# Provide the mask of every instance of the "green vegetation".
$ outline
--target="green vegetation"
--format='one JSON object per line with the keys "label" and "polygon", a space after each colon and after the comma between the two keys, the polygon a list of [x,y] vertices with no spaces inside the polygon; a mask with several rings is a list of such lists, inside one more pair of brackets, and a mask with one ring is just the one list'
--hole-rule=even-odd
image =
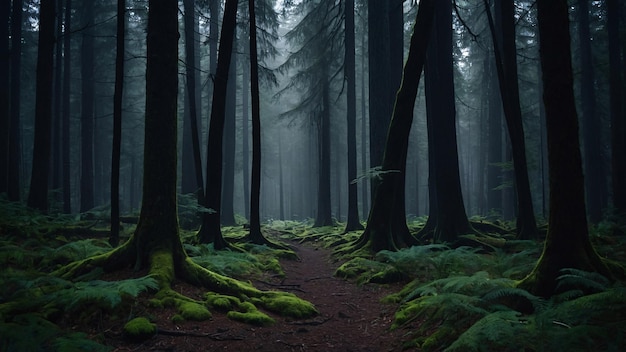
{"label": "green vegetation", "polygon": [[[546,301],[514,286],[531,271],[541,252],[541,242],[511,240],[512,236],[492,234],[491,248],[479,245],[452,248],[444,244],[428,244],[403,249],[397,252],[383,251],[373,254],[366,251],[347,253],[341,250],[359,236],[358,232],[341,234],[343,226],[312,228],[310,222],[274,221],[264,226],[264,231],[275,241],[305,242],[335,250],[338,261],[336,275],[364,285],[404,282],[404,288],[385,298],[385,303],[398,306],[392,328],[403,330],[407,348],[456,351],[475,350],[623,350],[626,346],[626,288],[621,281],[612,282],[598,274],[572,269],[562,270],[559,282],[559,294]],[[16,204],[2,201],[0,205],[0,265],[4,266],[0,278],[0,350],[108,351],[103,335],[69,331],[68,326],[92,325],[104,319],[124,321],[124,337],[135,340],[149,338],[159,331],[150,312],[170,309],[172,323],[211,319],[213,314],[224,314],[232,320],[258,326],[270,326],[277,320],[273,314],[294,319],[305,319],[318,313],[314,305],[290,293],[258,290],[247,281],[285,276],[278,259],[297,260],[294,251],[240,242],[247,232],[242,227],[224,228],[224,235],[237,247],[238,251],[216,251],[209,245],[195,244],[192,231],[182,231],[184,247],[191,261],[211,271],[216,284],[227,288],[219,293],[201,290],[193,299],[172,289],[160,290],[157,277],[144,272],[125,272],[115,277],[98,269],[71,280],[51,274],[66,264],[110,251],[110,247],[104,238],[89,238],[93,231],[82,236],[75,229],[85,226],[84,216],[70,218],[40,215]],[[623,263],[626,256],[625,226],[617,219],[609,219],[591,229],[591,236],[598,253],[615,263]],[[425,220],[419,217],[410,223],[411,232],[416,232]],[[499,228],[511,231],[512,226],[499,223]],[[130,234],[134,230],[131,225],[123,233]],[[91,216],[90,225],[99,222]]]}

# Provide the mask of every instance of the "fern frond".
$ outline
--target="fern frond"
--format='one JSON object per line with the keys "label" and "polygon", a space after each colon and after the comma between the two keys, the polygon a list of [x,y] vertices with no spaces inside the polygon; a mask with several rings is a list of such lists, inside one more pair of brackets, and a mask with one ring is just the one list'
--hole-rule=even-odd
{"label": "fern frond", "polygon": [[496,288],[512,287],[514,283],[513,280],[502,278],[490,279],[488,272],[480,271],[471,276],[456,276],[443,279],[439,279],[419,286],[409,293],[405,297],[402,301],[405,302],[421,296],[430,295],[435,295],[445,293],[459,293],[469,295],[475,295],[480,296],[487,292]]}
{"label": "fern frond", "polygon": [[610,280],[601,274],[594,272],[589,272],[582,270],[571,268],[565,268],[560,271],[562,274],[557,279],[557,290],[561,290],[564,288],[576,288],[593,293],[605,291],[610,286]]}

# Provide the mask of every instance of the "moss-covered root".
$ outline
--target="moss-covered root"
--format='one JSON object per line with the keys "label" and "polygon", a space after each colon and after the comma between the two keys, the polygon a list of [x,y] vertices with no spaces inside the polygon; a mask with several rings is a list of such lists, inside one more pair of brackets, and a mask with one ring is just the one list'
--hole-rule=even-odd
{"label": "moss-covered root", "polygon": [[262,292],[249,284],[232,278],[215,273],[206,269],[195,263],[189,258],[187,257],[182,264],[180,274],[182,279],[194,285],[204,287],[214,292],[234,296],[245,300],[251,297],[262,297]]}
{"label": "moss-covered root", "polygon": [[142,317],[138,317],[133,319],[126,323],[123,329],[125,337],[131,340],[139,341],[143,341],[153,336],[157,333],[157,329],[156,324],[151,323],[147,318]]}
{"label": "moss-covered root", "polygon": [[88,273],[97,268],[101,268],[105,271],[111,271],[130,265],[135,249],[132,242],[128,241],[123,245],[109,252],[94,256],[78,261],[73,262],[62,267],[53,272],[52,275],[53,275],[67,279],[72,279]]}

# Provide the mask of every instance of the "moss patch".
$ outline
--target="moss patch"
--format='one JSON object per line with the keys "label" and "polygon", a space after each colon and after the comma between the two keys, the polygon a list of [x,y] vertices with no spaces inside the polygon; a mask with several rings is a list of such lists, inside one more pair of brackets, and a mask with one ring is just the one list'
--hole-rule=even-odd
{"label": "moss patch", "polygon": [[318,314],[318,312],[314,306],[314,305],[307,301],[301,299],[290,293],[276,292],[271,292],[262,298],[263,306],[267,309],[283,316],[300,319],[301,318],[306,318],[314,316]]}
{"label": "moss patch", "polygon": [[177,305],[180,314],[184,319],[188,320],[199,321],[209,320],[212,316],[209,310],[205,306],[198,303],[193,302],[179,301]]}
{"label": "moss patch", "polygon": [[253,325],[260,326],[268,326],[274,324],[275,320],[263,313],[257,310],[246,312],[231,311],[227,313],[227,317],[233,320]]}
{"label": "moss patch", "polygon": [[138,317],[133,319],[126,323],[123,329],[125,336],[130,339],[135,340],[144,340],[149,338],[156,334],[157,330],[156,324],[151,323],[147,318],[142,317]]}

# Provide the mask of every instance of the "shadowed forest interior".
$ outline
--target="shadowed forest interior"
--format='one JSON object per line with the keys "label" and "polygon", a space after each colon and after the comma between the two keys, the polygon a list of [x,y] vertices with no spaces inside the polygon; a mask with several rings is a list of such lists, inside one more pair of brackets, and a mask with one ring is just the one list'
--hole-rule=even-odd
{"label": "shadowed forest interior", "polygon": [[626,350],[626,112],[626,4],[615,0],[421,0],[417,1],[303,0],[6,0],[1,4],[0,85],[0,351],[152,350],[187,351],[227,349],[327,351]]}

